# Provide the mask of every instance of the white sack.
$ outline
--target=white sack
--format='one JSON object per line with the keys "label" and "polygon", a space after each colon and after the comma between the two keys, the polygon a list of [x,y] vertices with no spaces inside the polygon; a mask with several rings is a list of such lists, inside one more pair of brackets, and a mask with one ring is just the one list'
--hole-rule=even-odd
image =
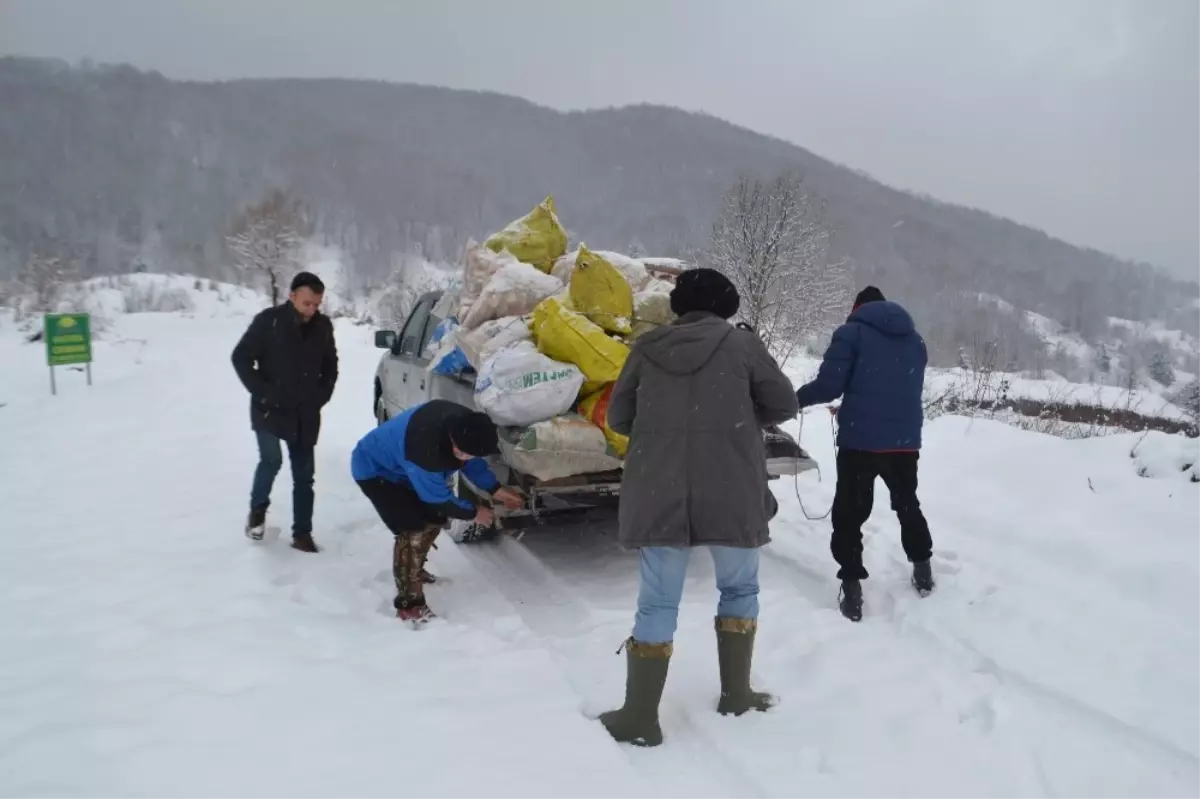
{"label": "white sack", "polygon": [[457,331],[457,344],[462,350],[469,363],[478,371],[485,361],[501,350],[514,345],[521,341],[531,341],[531,334],[525,318],[513,316],[489,321],[472,330],[465,330],[461,328]]}
{"label": "white sack", "polygon": [[521,428],[505,428],[500,431],[500,449],[505,462],[514,469],[540,480],[551,480],[583,474],[611,471],[621,468],[622,462],[611,452],[602,430],[577,414],[571,413]]}
{"label": "white sack", "polygon": [[584,376],[576,366],[555,361],[540,353],[531,342],[524,341],[500,351],[484,362],[476,381],[475,400],[478,407],[489,415],[498,425],[523,427],[561,415],[572,407],[584,382]]}
{"label": "white sack", "polygon": [[561,290],[563,286],[559,280],[527,264],[516,262],[503,264],[491,277],[473,303],[466,317],[461,320],[462,327],[467,330],[473,330],[485,322],[505,317],[529,314],[543,300]]}

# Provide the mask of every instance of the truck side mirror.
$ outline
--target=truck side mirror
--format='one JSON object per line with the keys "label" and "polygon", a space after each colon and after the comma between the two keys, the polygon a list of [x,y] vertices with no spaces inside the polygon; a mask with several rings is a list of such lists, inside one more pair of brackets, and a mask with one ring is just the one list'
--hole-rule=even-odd
{"label": "truck side mirror", "polygon": [[396,333],[391,330],[380,330],[375,332],[375,347],[381,349],[386,349],[391,350],[394,346],[396,342]]}

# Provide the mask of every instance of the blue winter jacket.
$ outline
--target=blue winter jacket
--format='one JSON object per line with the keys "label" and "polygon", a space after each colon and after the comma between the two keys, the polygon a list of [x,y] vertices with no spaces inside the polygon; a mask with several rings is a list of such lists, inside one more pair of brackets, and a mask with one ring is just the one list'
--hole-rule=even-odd
{"label": "blue winter jacket", "polygon": [[463,463],[453,456],[449,435],[445,431],[446,420],[457,414],[470,412],[468,408],[443,400],[432,400],[407,410],[371,431],[358,442],[351,456],[351,473],[356,481],[380,478],[390,482],[410,485],[422,502],[436,507],[439,512],[450,518],[471,519],[476,515],[476,506],[454,495],[450,486],[454,474],[460,470],[475,486],[487,493],[499,488],[499,482],[484,459],[474,458]]}
{"label": "blue winter jacket", "polygon": [[797,392],[800,408],[831,402],[843,396],[838,416],[839,422],[838,446],[846,449],[879,452],[920,450],[923,421],[922,394],[927,355],[925,342],[917,332],[912,318],[903,307],[889,300],[865,303],[852,313],[846,323],[835,331],[816,378]]}

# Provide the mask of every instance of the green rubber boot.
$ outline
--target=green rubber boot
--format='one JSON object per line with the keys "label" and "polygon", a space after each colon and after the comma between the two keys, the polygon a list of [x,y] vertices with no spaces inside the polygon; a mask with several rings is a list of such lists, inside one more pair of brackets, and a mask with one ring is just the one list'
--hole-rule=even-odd
{"label": "green rubber boot", "polygon": [[599,719],[616,741],[646,747],[659,746],[663,738],[658,716],[658,709],[668,671],[669,661],[673,651],[672,643],[643,643],[630,638],[625,643],[627,666],[626,696],[623,707],[600,715]]}
{"label": "green rubber boot", "polygon": [[717,637],[721,684],[721,695],[717,710],[723,715],[733,714],[739,716],[750,710],[765,711],[775,705],[775,698],[767,693],[752,691],[750,685],[750,676],[754,643],[757,627],[757,620],[717,617],[715,623]]}

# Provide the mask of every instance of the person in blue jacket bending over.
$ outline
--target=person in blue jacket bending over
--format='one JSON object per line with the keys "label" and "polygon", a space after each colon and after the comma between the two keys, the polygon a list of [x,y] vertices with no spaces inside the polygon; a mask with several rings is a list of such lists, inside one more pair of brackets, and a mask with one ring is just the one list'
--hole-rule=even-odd
{"label": "person in blue jacket bending over", "polygon": [[423,567],[438,534],[450,519],[470,520],[485,526],[493,523],[493,510],[456,496],[450,487],[453,477],[460,470],[475,488],[514,510],[523,506],[523,498],[512,489],[502,488],[484,458],[499,452],[497,428],[488,416],[447,400],[431,400],[408,410],[371,431],[358,442],[351,456],[351,474],[395,538],[393,569],[397,593],[394,604],[398,617],[413,622],[423,622],[432,617],[424,595],[424,584],[434,580]]}
{"label": "person in blue jacket bending over", "polygon": [[931,534],[917,497],[917,470],[924,416],[922,398],[927,349],[908,312],[897,303],[888,301],[879,289],[871,285],[859,293],[847,322],[835,331],[816,378],[797,391],[799,408],[831,402],[840,397],[836,489],[832,512],[831,551],[840,568],[837,576],[842,582],[840,609],[851,622],[862,619],[862,580],[869,576],[863,564],[862,526],[872,513],[875,480],[881,476],[890,492],[892,509],[898,514],[903,548],[913,567],[912,584],[923,597],[933,590]]}

